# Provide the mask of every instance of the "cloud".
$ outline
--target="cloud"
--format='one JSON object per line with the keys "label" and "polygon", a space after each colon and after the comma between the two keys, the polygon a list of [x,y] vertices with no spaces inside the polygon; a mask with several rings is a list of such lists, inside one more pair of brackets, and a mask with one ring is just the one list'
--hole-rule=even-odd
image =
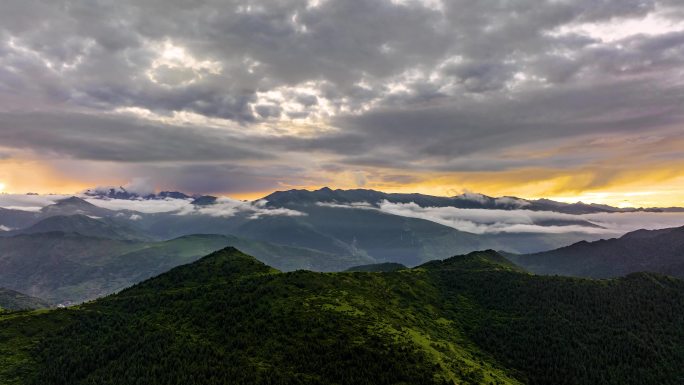
{"label": "cloud", "polygon": [[640,229],[647,229],[651,230],[663,228],[676,227],[684,226],[684,213],[673,212],[669,213],[633,212],[635,213],[618,213],[610,214],[604,213],[581,215],[586,219],[605,227],[619,234]]}
{"label": "cloud", "polygon": [[512,206],[521,208],[530,205],[530,202],[525,200],[513,197],[501,197],[495,198],[489,197],[485,195],[468,191],[465,192],[457,196],[457,198],[471,201],[476,202],[482,204],[487,204],[491,201],[496,206],[505,206],[509,207]]}
{"label": "cloud", "polygon": [[[523,210],[463,209],[451,207],[422,207],[414,203],[393,203],[385,201],[380,204],[379,210],[386,213],[401,216],[424,219],[463,231],[479,234],[494,233],[558,233],[579,232],[591,234],[609,233],[605,229],[601,229],[594,226],[577,224],[579,217],[560,213]],[[545,221],[565,221],[567,225],[544,225],[536,224]]]}
{"label": "cloud", "polygon": [[[214,192],[270,190],[281,185],[310,185],[331,177],[315,165],[359,171],[349,182],[361,186],[415,181],[417,172],[429,177],[467,172],[487,173],[534,168],[561,170],[586,167],[602,172],[602,162],[628,158],[633,150],[611,145],[604,151],[558,153],[550,150],[601,136],[621,137],[638,133],[681,139],[681,107],[684,85],[680,80],[684,59],[684,5],[675,1],[639,0],[520,1],[508,2],[359,0],[312,2],[304,0],[250,1],[200,0],[192,7],[160,1],[72,2],[57,0],[48,2],[11,0],[0,5],[0,144],[48,164],[56,159],[128,169],[114,180],[149,174],[153,185],[169,189],[171,177],[150,172],[157,169],[178,171],[179,185]],[[662,166],[653,159],[659,150],[651,146],[636,159],[651,168]],[[672,151],[670,156],[681,162],[681,152]],[[206,181],[193,172],[202,168]],[[615,163],[625,170],[632,165]]]}
{"label": "cloud", "polygon": [[79,113],[45,112],[34,111],[30,113],[0,112],[0,140],[4,146],[31,149],[69,157],[87,160],[120,162],[124,163],[172,161],[176,162],[193,161],[217,161],[251,159],[269,159],[269,155],[255,149],[250,149],[251,145],[225,130],[156,124],[150,124],[125,116],[97,116]]}
{"label": "cloud", "polygon": [[214,204],[205,206],[192,206],[186,207],[177,213],[179,215],[207,215],[217,217],[231,217],[241,213],[247,213],[249,219],[257,219],[264,216],[305,216],[305,213],[295,210],[284,208],[269,208],[264,200],[253,202],[236,200],[229,198],[223,197],[217,199]]}
{"label": "cloud", "polygon": [[[148,214],[155,213],[172,213],[178,215],[204,215],[218,217],[232,217],[239,214],[246,214],[248,219],[257,219],[264,216],[303,216],[307,214],[298,211],[284,208],[272,208],[267,206],[264,201],[258,201],[252,202],[233,199],[225,197],[219,197],[214,204],[210,205],[197,206],[192,204],[192,199],[155,199],[151,200],[139,199],[114,199],[92,198],[86,199],[88,202],[101,207],[116,211],[127,210]],[[132,214],[130,220],[140,220],[140,215]]]}
{"label": "cloud", "polygon": [[122,186],[99,186],[86,190],[93,194],[106,195],[113,190],[118,193],[122,193],[127,192],[141,197],[145,197],[156,193],[156,189],[150,178],[144,177],[136,177]]}
{"label": "cloud", "polygon": [[150,195],[155,193],[156,191],[155,187],[150,178],[144,177],[138,177],[133,179],[122,187],[128,191],[134,193],[140,196],[145,196]]}
{"label": "cloud", "polygon": [[521,209],[513,210],[483,209],[465,209],[450,207],[422,207],[414,203],[392,203],[384,200],[377,208],[365,202],[359,202],[352,204],[319,203],[318,205],[325,207],[372,210],[377,210],[389,214],[414,218],[424,219],[463,231],[479,234],[514,233],[537,233],[541,234],[582,233],[614,237],[639,229],[656,229],[670,227],[676,227],[684,225],[684,213],[658,213],[644,212],[622,213],[604,213],[580,215],[575,215],[543,211],[534,211]]}
{"label": "cloud", "polygon": [[0,207],[7,209],[12,209],[28,211],[38,211],[43,207],[53,204],[57,201],[69,197],[66,195],[39,195],[17,194],[10,194],[2,193],[0,196]]}
{"label": "cloud", "polygon": [[362,187],[366,186],[367,182],[367,178],[365,174],[365,173],[358,171],[354,173],[354,180],[356,184],[356,186],[361,187]]}
{"label": "cloud", "polygon": [[330,202],[316,202],[316,205],[322,207],[338,208],[359,209],[364,209],[375,210],[376,207],[367,202],[352,202],[348,204],[341,204]]}
{"label": "cloud", "polygon": [[142,200],[144,199],[117,199],[93,198],[85,197],[86,201],[97,206],[111,210],[118,211],[126,210],[149,214],[154,213],[174,212],[179,211],[186,210],[190,207],[192,207],[191,200],[173,199],[170,198],[166,199]]}

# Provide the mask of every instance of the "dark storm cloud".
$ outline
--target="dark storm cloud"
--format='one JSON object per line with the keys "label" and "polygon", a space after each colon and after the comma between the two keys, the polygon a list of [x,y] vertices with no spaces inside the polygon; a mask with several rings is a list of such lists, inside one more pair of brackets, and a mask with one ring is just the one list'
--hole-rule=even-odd
{"label": "dark storm cloud", "polygon": [[[325,157],[323,170],[346,169],[346,165],[435,171],[440,172],[508,169],[529,166],[574,166],[594,159],[584,156],[508,158],[505,151],[523,145],[536,152],[562,140],[598,134],[612,135],[656,130],[682,122],[684,34],[681,28],[663,32],[632,34],[610,40],[601,36],[601,26],[618,27],[624,20],[655,15],[676,24],[684,9],[680,1],[631,0],[529,1],[428,1],[334,0],[230,1],[208,0],[189,2],[164,0],[75,2],[71,1],[9,0],[0,4],[0,145],[82,159],[139,163],[174,162],[192,177],[191,162],[232,161],[231,167],[246,166],[247,161],[291,165],[300,154]],[[298,169],[290,168],[252,178],[218,166],[215,172],[231,180],[222,188],[235,189],[240,180],[254,189],[270,188],[278,177],[302,180],[315,161]],[[198,117],[224,119],[237,128],[228,130],[207,127]],[[301,136],[288,119],[306,119],[313,131]],[[160,118],[193,113],[187,125],[163,123]],[[138,111],[140,120],[111,113],[123,109]],[[256,128],[266,123],[281,135],[265,135]],[[586,33],[580,26],[592,24],[596,33]],[[188,183],[196,186],[206,183],[189,177]],[[145,123],[143,111],[156,117]],[[213,191],[222,187],[211,184],[203,187]]]}
{"label": "dark storm cloud", "polygon": [[391,108],[381,109],[358,116],[339,117],[337,125],[345,128],[346,137],[332,138],[327,142],[321,138],[317,139],[317,146],[329,144],[331,152],[335,147],[343,154],[364,153],[378,147],[411,148],[410,152],[402,154],[397,151],[396,160],[408,159],[418,153],[428,157],[449,159],[485,151],[494,151],[510,146],[540,141],[586,135],[597,132],[612,133],[625,133],[660,127],[680,121],[682,99],[679,90],[666,88],[654,89],[644,82],[640,81],[633,84],[620,84],[606,85],[597,90],[589,90],[585,88],[531,93],[526,99],[512,101],[507,99],[490,100],[486,103],[468,103],[459,108],[450,103],[413,109]]}
{"label": "dark storm cloud", "polygon": [[156,184],[167,188],[190,193],[219,193],[227,191],[235,193],[242,193],[258,191],[272,191],[283,187],[280,183],[295,183],[307,178],[304,170],[296,167],[280,166],[254,168],[242,165],[209,163],[203,164],[199,163],[190,165],[147,165],[137,168],[138,172],[147,175],[153,175]]}
{"label": "dark storm cloud", "polygon": [[0,142],[3,146],[33,150],[45,154],[68,155],[80,159],[102,161],[136,162],[175,161],[179,162],[198,161],[215,161],[257,159],[269,159],[269,155],[245,145],[241,140],[218,129],[206,129],[147,124],[120,117],[106,117],[83,114],[41,113],[0,113]]}

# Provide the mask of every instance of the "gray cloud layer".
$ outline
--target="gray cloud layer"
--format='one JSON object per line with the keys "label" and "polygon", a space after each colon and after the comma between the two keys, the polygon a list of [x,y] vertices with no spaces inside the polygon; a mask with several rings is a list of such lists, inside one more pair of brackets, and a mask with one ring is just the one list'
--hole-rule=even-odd
{"label": "gray cloud layer", "polygon": [[[231,1],[205,0],[188,3],[157,0],[78,2],[65,1],[9,0],[0,4],[0,146],[39,154],[101,162],[127,163],[132,175],[157,175],[157,184],[166,184],[172,173],[181,187],[196,186],[189,190],[237,191],[241,188],[266,189],[282,184],[308,182],[316,161],[302,162],[302,156],[312,155],[329,167],[349,168],[366,167],[443,172],[504,170],[530,166],[561,167],[579,166],[615,154],[575,154],[507,157],[506,150],[521,145],[531,153],[591,135],[644,134],[680,139],[682,130],[670,130],[682,123],[684,44],[684,27],[679,25],[684,8],[680,1],[631,0],[525,1],[514,2],[333,0]],[[608,32],[628,20],[650,17],[671,28],[608,37]],[[292,130],[292,119],[298,119],[309,131]],[[197,180],[197,169],[212,177]]]}

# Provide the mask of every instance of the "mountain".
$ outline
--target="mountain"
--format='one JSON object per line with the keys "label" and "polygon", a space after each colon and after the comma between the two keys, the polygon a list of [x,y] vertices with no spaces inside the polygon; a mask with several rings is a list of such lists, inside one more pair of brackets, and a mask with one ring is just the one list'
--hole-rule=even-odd
{"label": "mountain", "polygon": [[4,310],[14,311],[18,310],[37,309],[46,308],[50,306],[47,302],[39,298],[33,297],[9,289],[1,288],[0,286],[0,312]]}
{"label": "mountain", "polygon": [[389,272],[401,270],[408,268],[402,264],[396,263],[380,263],[378,264],[372,264],[356,266],[350,268],[344,271],[349,272]]}
{"label": "mountain", "polygon": [[214,204],[217,200],[217,197],[208,195],[205,195],[197,197],[191,202],[194,205],[201,206],[205,206]]}
{"label": "mountain", "polygon": [[[244,202],[243,208],[226,210],[220,205],[227,203],[210,196],[199,196],[194,201],[149,203],[181,211],[146,213],[128,210],[110,210],[96,206],[78,197],[67,198],[34,213],[30,225],[39,226],[41,232],[50,231],[77,232],[88,236],[138,240],[168,240],[192,234],[216,234],[239,237],[284,246],[312,250],[325,255],[336,255],[345,260],[357,260],[361,263],[377,263],[390,262],[413,266],[432,260],[483,249],[493,249],[523,254],[545,251],[572,244],[582,240],[593,241],[602,238],[599,226],[579,216],[538,215],[530,217],[530,225],[555,228],[550,232],[507,232],[478,234],[461,230],[423,218],[400,215],[378,208],[385,201],[408,204],[413,203],[426,207],[454,207],[465,208],[461,212],[476,208],[504,210],[544,208],[550,210],[549,205],[568,208],[567,204],[549,201],[527,201],[512,197],[495,198],[469,193],[454,197],[437,197],[419,194],[391,194],[370,190],[333,190],[325,188],[314,191],[294,190],[274,193],[256,202]],[[4,236],[36,231],[32,229],[11,227],[14,232],[0,232]],[[110,203],[110,207],[136,207],[140,203],[119,205]],[[50,226],[39,222],[51,217],[60,217],[48,222]],[[491,217],[492,224],[496,223],[496,214],[482,214]],[[315,268],[308,264],[297,268]],[[585,229],[599,230],[588,234]],[[68,220],[63,217],[81,215]],[[341,263],[342,268],[354,266]],[[63,221],[80,223],[57,223]]]}
{"label": "mountain", "polygon": [[83,195],[96,198],[113,199],[124,199],[128,200],[133,199],[137,200],[140,199],[189,199],[193,196],[176,191],[162,191],[156,194],[152,193],[142,193],[130,191],[123,187],[100,187],[86,190]]}
{"label": "mountain", "polygon": [[176,266],[194,261],[204,255],[228,246],[235,246],[248,251],[263,261],[286,271],[304,268],[321,271],[339,271],[355,265],[373,262],[368,258],[335,255],[315,250],[285,246],[231,236],[213,235],[193,235],[162,242],[146,242],[89,236],[73,232],[42,232],[0,238],[0,287],[6,287],[57,303],[78,303],[107,295],[168,270]]}
{"label": "mountain", "polygon": [[594,234],[568,232],[556,234],[522,233],[476,234],[455,229],[429,220],[396,215],[366,207],[343,207],[315,204],[308,201],[293,203],[279,202],[277,207],[284,207],[306,214],[299,216],[273,216],[247,220],[232,218],[216,224],[214,231],[224,228],[226,232],[249,238],[300,247],[307,247],[337,254],[367,255],[379,262],[394,262],[412,266],[431,260],[445,258],[456,253],[463,253],[483,249],[498,249],[521,253],[537,252],[563,246],[585,239],[597,239]]}
{"label": "mountain", "polygon": [[[684,208],[679,207],[663,208],[620,208],[612,206],[599,204],[589,204],[581,202],[571,203],[560,202],[547,199],[529,200],[511,196],[497,197],[491,197],[483,194],[468,192],[453,197],[435,196],[416,193],[388,193],[367,189],[334,190],[327,187],[312,191],[295,189],[283,191],[277,191],[263,198],[274,206],[285,206],[291,204],[326,202],[333,202],[342,204],[365,202],[376,205],[385,200],[394,203],[409,203],[413,202],[423,207],[447,207],[509,210],[522,209],[538,211],[551,211],[572,214],[587,214],[603,212],[630,212],[639,211],[662,212],[681,212]],[[209,195],[192,195],[177,191],[162,191],[158,193],[141,193],[128,190],[124,187],[101,187],[86,190],[83,195],[91,198],[133,200],[194,199],[193,204],[202,205],[213,204],[217,198]]]}
{"label": "mountain", "polygon": [[684,278],[684,227],[678,227],[656,230],[639,230],[628,233],[619,238],[589,242],[579,242],[569,246],[550,251],[525,255],[514,255],[508,256],[511,260],[530,271],[539,274],[553,274],[586,277],[602,278],[622,276],[634,272],[646,271],[660,273]]}
{"label": "mountain", "polygon": [[316,273],[305,271],[282,273],[231,247],[211,254],[191,264],[184,265],[111,296],[67,310],[56,310],[41,314],[0,315],[0,383],[48,384],[227,384],[529,384],[679,384],[684,373],[684,282],[672,278],[644,273],[606,281],[531,275],[520,271],[494,251],[479,252],[430,263],[414,269],[374,273]]}
{"label": "mountain", "polygon": [[303,214],[298,216],[278,215],[266,215],[255,217],[248,213],[238,213],[229,217],[205,215],[177,215],[162,213],[142,215],[135,225],[147,234],[163,240],[196,233],[231,234],[241,237],[289,246],[319,250],[323,252],[339,255],[348,255],[366,258],[373,262],[394,262],[412,266],[434,259],[445,258],[456,253],[464,253],[481,249],[496,249],[519,253],[528,253],[552,249],[586,239],[592,240],[599,239],[600,235],[569,231],[555,234],[531,233],[506,233],[476,234],[458,230],[448,226],[424,219],[395,215],[374,209],[327,206],[312,204],[300,204],[286,207]]}
{"label": "mountain", "polygon": [[468,253],[469,254],[454,257],[443,260],[438,260],[430,261],[416,268],[420,269],[453,270],[457,269],[461,270],[476,271],[504,270],[524,273],[525,271],[507,259],[499,253],[493,250],[487,250]]}
{"label": "mountain", "polygon": [[4,228],[5,231],[10,230],[21,228],[29,226],[39,220],[39,214],[33,212],[13,209],[0,208],[0,227]]}
{"label": "mountain", "polygon": [[64,216],[80,214],[89,216],[102,217],[110,216],[115,214],[113,211],[94,205],[78,197],[73,196],[69,198],[62,199],[51,205],[43,207],[40,211],[41,217],[58,216]]}
{"label": "mountain", "polygon": [[527,201],[517,198],[510,197],[494,198],[479,194],[464,194],[460,196],[450,197],[433,196],[415,193],[406,194],[402,193],[386,193],[367,189],[335,190],[325,187],[315,191],[299,190],[277,191],[263,198],[272,206],[282,206],[323,203],[330,203],[347,204],[363,202],[373,205],[377,205],[383,201],[395,203],[415,203],[423,207],[447,207],[470,208],[484,208],[515,209],[528,205]]}
{"label": "mountain", "polygon": [[413,193],[387,193],[367,189],[335,190],[325,187],[318,190],[299,190],[277,191],[263,198],[270,205],[278,207],[287,207],[293,205],[325,203],[350,204],[363,202],[375,206],[384,201],[392,203],[414,203],[422,207],[451,207],[469,209],[488,209],[511,210],[522,209],[536,211],[550,211],[575,215],[605,212],[663,211],[674,211],[679,208],[658,209],[617,208],[608,205],[588,204],[582,202],[572,203],[559,202],[547,199],[531,200],[508,196],[496,198],[477,193],[466,193],[451,197],[435,196]]}
{"label": "mountain", "polygon": [[48,217],[27,228],[8,232],[2,235],[34,234],[55,232],[76,233],[90,237],[125,240],[131,240],[148,241],[152,239],[138,230],[116,222],[107,218],[94,218],[80,214],[73,215],[57,215]]}

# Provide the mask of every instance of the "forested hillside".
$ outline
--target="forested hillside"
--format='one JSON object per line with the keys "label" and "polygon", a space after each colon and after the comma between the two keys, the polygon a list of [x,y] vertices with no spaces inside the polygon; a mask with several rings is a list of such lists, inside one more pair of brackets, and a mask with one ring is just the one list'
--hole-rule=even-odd
{"label": "forested hillside", "polygon": [[636,274],[620,279],[602,281],[536,276],[523,272],[494,251],[477,252],[394,272],[317,273],[306,271],[282,273],[230,247],[139,284],[116,295],[74,308],[37,314],[24,313],[4,315],[0,320],[0,349],[3,353],[0,383],[19,384],[409,384],[679,384],[684,373],[684,283],[676,279],[650,274]]}

